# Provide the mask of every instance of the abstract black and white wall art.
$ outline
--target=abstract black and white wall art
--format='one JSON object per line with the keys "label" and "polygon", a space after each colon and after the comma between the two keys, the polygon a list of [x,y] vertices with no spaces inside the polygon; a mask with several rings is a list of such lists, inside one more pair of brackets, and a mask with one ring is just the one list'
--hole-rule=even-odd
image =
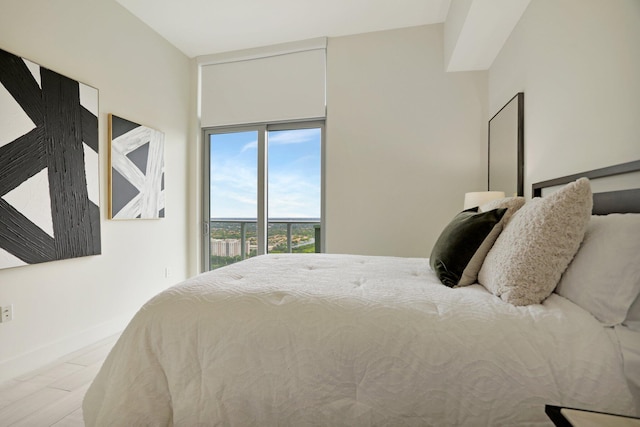
{"label": "abstract black and white wall art", "polygon": [[0,268],[5,268],[97,254],[101,254],[99,197],[98,116],[98,90],[20,57],[0,49]]}
{"label": "abstract black and white wall art", "polygon": [[110,153],[110,197],[111,201],[110,218],[115,219],[152,219],[163,218],[165,214],[164,167],[164,133],[113,115],[109,115],[111,148]]}

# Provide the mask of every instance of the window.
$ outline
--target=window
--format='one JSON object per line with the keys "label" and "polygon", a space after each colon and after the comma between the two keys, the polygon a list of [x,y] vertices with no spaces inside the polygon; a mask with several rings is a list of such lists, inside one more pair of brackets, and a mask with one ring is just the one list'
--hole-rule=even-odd
{"label": "window", "polygon": [[205,223],[203,249],[205,270],[215,269],[260,254],[294,252],[321,252],[322,196],[322,150],[324,123],[315,121],[301,123],[237,127],[207,128],[204,133],[205,149],[205,168],[204,217],[210,219]]}

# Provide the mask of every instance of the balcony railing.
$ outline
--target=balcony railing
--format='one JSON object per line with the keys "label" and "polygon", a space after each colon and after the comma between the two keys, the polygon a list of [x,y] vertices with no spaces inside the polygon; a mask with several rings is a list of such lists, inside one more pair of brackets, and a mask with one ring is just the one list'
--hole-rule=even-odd
{"label": "balcony railing", "polygon": [[[268,229],[271,225],[278,224],[286,224],[286,252],[291,254],[296,247],[314,244],[315,252],[321,252],[320,241],[320,219],[316,218],[278,218],[268,220]],[[247,230],[248,226],[257,224],[256,219],[224,218],[211,218],[209,222],[209,233],[210,239],[216,239],[214,231],[222,224],[230,225],[233,224],[238,224],[240,228],[239,238],[240,242],[240,255],[241,259],[247,259]],[[314,232],[313,237],[303,243],[293,244],[293,225],[309,225],[314,227]]]}

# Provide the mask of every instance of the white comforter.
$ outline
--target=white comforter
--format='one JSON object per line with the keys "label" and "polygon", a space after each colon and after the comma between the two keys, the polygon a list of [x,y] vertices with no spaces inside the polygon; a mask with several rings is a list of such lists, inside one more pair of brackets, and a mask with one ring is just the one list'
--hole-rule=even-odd
{"label": "white comforter", "polygon": [[627,414],[635,412],[625,380],[619,346],[612,331],[601,327],[594,317],[555,293],[541,305],[514,307],[496,298],[479,285],[454,290],[439,284],[425,259],[307,254],[262,256],[192,278],[157,295],[137,313],[113,349],[85,397],[83,407],[86,426],[174,425],[179,426],[334,426],[405,425],[418,426],[551,425],[543,411],[545,403]]}

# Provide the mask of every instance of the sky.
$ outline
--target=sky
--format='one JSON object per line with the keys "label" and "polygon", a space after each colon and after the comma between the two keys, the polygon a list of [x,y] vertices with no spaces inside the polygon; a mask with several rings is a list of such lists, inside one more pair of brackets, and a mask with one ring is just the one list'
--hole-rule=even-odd
{"label": "sky", "polygon": [[[268,132],[268,218],[320,218],[321,170],[320,156],[321,150],[321,130],[317,128]],[[232,133],[211,135],[210,144],[211,159],[210,170],[210,218],[256,218],[257,206],[257,177],[258,131]]]}

